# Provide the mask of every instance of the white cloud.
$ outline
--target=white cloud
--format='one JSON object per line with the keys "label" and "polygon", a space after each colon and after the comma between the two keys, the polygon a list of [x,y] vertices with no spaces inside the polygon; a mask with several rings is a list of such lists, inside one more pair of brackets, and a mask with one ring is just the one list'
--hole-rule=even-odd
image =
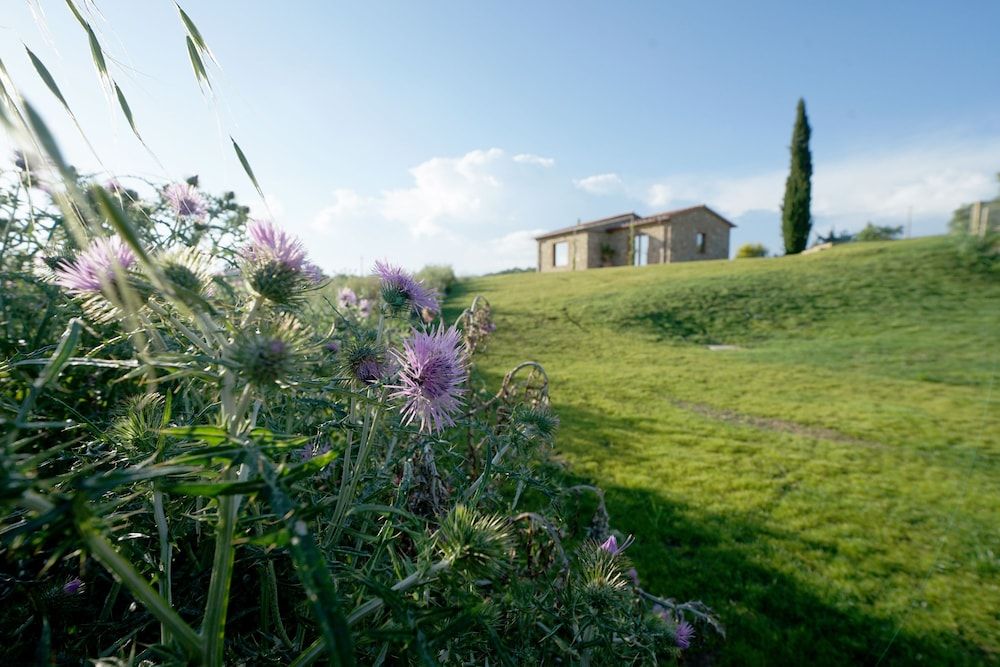
{"label": "white cloud", "polygon": [[586,177],[582,179],[574,180],[574,185],[579,189],[591,194],[600,195],[608,195],[617,193],[621,191],[623,187],[623,179],[616,173],[606,173]]}
{"label": "white cloud", "polygon": [[[461,156],[431,158],[408,170],[408,185],[367,193],[347,188],[335,189],[328,204],[315,215],[307,233],[311,255],[330,271],[365,271],[377,257],[415,268],[431,263],[450,263],[460,274],[481,273],[536,264],[534,235],[570,224],[579,217],[590,219],[624,211],[643,201],[646,214],[705,202],[738,224],[731,245],[754,240],[779,250],[779,211],[786,174],[783,166],[742,174],[681,174],[665,179],[627,184],[617,173],[598,174],[569,183],[558,168],[524,168],[537,163],[496,148],[471,151]],[[951,141],[829,160],[817,155],[813,186],[814,229],[825,232],[831,227],[856,231],[870,219],[877,224],[905,225],[913,207],[913,234],[942,233],[951,211],[963,202],[995,195],[996,155],[1000,155],[1000,137],[974,144]],[[591,195],[606,195],[598,207]]]}
{"label": "white cloud", "polygon": [[[518,166],[526,162],[497,149],[475,150],[458,157],[434,157],[410,169],[411,185],[367,195],[345,188],[333,190],[332,201],[315,215],[309,227],[318,236],[309,247],[327,270],[356,272],[382,257],[415,268],[428,263],[449,263],[462,273],[478,273],[535,265],[535,236],[543,231],[538,225],[551,218],[550,208],[557,207],[548,196],[559,180]],[[365,258],[359,253],[374,253]]]}
{"label": "white cloud", "polygon": [[[826,162],[814,156],[813,197],[813,212],[816,217],[843,224],[865,223],[868,219],[895,221],[906,219],[912,207],[913,216],[946,219],[961,202],[992,195],[995,191],[993,172],[997,169],[996,155],[1000,155],[1000,139],[972,144],[951,142],[933,146],[913,146],[898,150],[858,155]],[[741,176],[683,174],[648,186],[640,197],[647,205],[658,208],[683,206],[693,203],[706,203],[728,216],[737,218],[753,211],[779,212],[787,173],[783,170],[770,170]]]}
{"label": "white cloud", "polygon": [[538,155],[527,153],[522,153],[514,156],[513,159],[515,162],[535,165],[547,168],[554,166],[555,162],[554,158],[543,157]]}
{"label": "white cloud", "polygon": [[442,222],[449,219],[456,222],[473,217],[498,196],[503,184],[493,170],[493,165],[504,158],[504,151],[497,148],[486,150],[474,150],[459,158],[433,158],[409,170],[415,182],[412,187],[383,192],[377,203],[384,218],[405,223],[414,235],[435,235],[443,232]]}

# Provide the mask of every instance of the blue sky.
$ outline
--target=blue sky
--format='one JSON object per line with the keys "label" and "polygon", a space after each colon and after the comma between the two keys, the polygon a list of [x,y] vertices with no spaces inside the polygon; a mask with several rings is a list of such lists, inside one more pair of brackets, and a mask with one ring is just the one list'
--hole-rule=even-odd
{"label": "blue sky", "polygon": [[[735,221],[734,244],[755,241],[780,250],[778,223],[795,103],[805,97],[813,129],[815,230],[858,229],[868,221],[896,225],[911,219],[914,235],[943,232],[951,209],[970,199],[993,196],[1000,164],[1000,92],[993,79],[1000,67],[994,28],[1000,24],[1000,2],[837,2],[464,3],[182,2],[219,59],[214,100],[201,96],[187,60],[182,27],[171,2],[96,1],[101,14],[91,16],[144,134],[162,165],[149,158],[100,91],[82,32],[60,0],[38,0],[46,15],[42,30],[26,3],[7,0],[0,22],[0,56],[25,95],[45,112],[71,160],[83,168],[168,181],[199,173],[207,190],[235,190],[262,215],[269,213],[307,240],[311,253],[325,269],[356,271],[382,256],[415,268],[427,263],[450,263],[463,274],[534,265],[533,233],[619,212],[649,213],[704,202]],[[34,74],[21,46],[23,40],[52,70],[100,156],[97,161]],[[242,143],[269,199],[263,207],[230,151],[228,134]]]}

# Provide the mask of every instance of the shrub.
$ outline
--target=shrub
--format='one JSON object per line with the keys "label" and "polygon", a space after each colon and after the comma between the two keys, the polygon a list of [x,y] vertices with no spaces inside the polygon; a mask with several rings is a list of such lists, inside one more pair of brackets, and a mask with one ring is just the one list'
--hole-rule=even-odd
{"label": "shrub", "polygon": [[[449,267],[431,267],[423,279],[378,262],[373,278],[333,288],[300,240],[268,221],[249,221],[232,194],[209,198],[195,179],[164,185],[149,182],[150,197],[115,182],[98,185],[66,164],[46,123],[4,77],[0,122],[42,155],[19,156],[5,199],[1,257],[3,327],[22,336],[0,361],[0,560],[4,664],[310,664],[324,656],[329,664],[629,664],[671,662],[692,643],[692,624],[722,630],[708,608],[697,602],[680,604],[645,591],[610,525],[600,488],[568,484],[546,458],[559,423],[549,405],[547,375],[536,362],[522,362],[505,376],[495,394],[469,379],[475,356],[494,330],[490,305],[477,299],[451,328],[441,320],[439,297],[455,279]],[[86,32],[95,65],[140,141],[129,106],[86,15],[68,6]],[[178,8],[197,82],[208,88],[211,53],[191,19]],[[36,55],[29,51],[34,68],[68,111],[57,85]],[[234,152],[259,194],[264,195],[243,152],[233,140]],[[594,516],[578,516],[581,496],[593,497]]]}
{"label": "shrub", "polygon": [[965,233],[959,233],[955,236],[956,240],[956,247],[960,262],[965,266],[979,273],[996,276],[1000,274],[1000,233],[990,230],[982,236]]}
{"label": "shrub", "polygon": [[769,253],[768,249],[763,244],[757,243],[748,243],[740,246],[736,253],[736,258],[752,258],[767,257]]}
{"label": "shrub", "polygon": [[416,274],[417,278],[425,283],[429,287],[435,290],[442,295],[446,295],[450,290],[456,279],[455,273],[450,265],[427,265]]}
{"label": "shrub", "polygon": [[864,228],[853,237],[854,241],[862,242],[881,241],[894,240],[903,234],[903,227],[877,226],[869,221]]}
{"label": "shrub", "polygon": [[[529,361],[510,371],[495,394],[471,390],[469,367],[494,328],[489,304],[479,299],[459,319],[460,329],[426,324],[422,314],[439,308],[427,285],[396,268],[379,264],[368,313],[357,302],[333,309],[309,297],[322,279],[299,240],[266,221],[226,230],[248,240],[220,258],[198,249],[172,250],[171,224],[140,233],[132,208],[101,186],[77,178],[67,186],[83,225],[61,212],[75,249],[40,270],[40,277],[10,279],[43,284],[70,314],[63,333],[0,363],[0,417],[7,427],[0,462],[4,476],[1,557],[7,577],[0,620],[8,663],[97,658],[177,664],[309,664],[326,652],[331,664],[434,661],[448,664],[671,661],[691,640],[691,622],[718,628],[709,610],[699,603],[678,604],[645,591],[611,530],[599,488],[565,485],[544,461],[559,422],[550,409],[545,370]],[[581,493],[598,498],[594,519],[573,515]],[[208,216],[193,199],[172,209],[176,218]],[[26,214],[7,223],[23,235],[34,217]]]}

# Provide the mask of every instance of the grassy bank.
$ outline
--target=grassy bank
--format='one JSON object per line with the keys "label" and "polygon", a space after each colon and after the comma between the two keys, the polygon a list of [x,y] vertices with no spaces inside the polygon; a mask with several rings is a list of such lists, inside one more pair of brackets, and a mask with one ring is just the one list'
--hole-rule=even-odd
{"label": "grassy bank", "polygon": [[699,598],[719,611],[730,633],[713,658],[721,664],[981,664],[1000,660],[1000,387],[1000,284],[960,268],[948,238],[844,246],[814,256],[597,270],[573,274],[524,274],[465,280],[456,287],[451,305],[483,293],[494,306],[498,329],[488,353],[479,360],[490,383],[523,358],[538,360],[550,373],[553,403],[562,420],[558,451],[573,473],[606,487],[614,527],[638,538],[630,553],[647,588],[682,599]]}

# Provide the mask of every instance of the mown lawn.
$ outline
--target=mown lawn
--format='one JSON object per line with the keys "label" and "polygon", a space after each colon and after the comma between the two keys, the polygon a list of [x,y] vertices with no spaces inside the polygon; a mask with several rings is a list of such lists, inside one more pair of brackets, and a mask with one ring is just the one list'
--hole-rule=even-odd
{"label": "mown lawn", "polygon": [[[630,553],[648,590],[682,599],[699,598],[719,612],[730,634],[701,653],[714,664],[994,664],[1000,657],[1000,283],[960,268],[948,238],[930,239],[846,246],[804,257],[609,269],[573,274],[525,274],[463,280],[448,302],[452,314],[474,294],[484,294],[494,307],[498,329],[488,352],[478,360],[487,381],[496,384],[506,369],[525,358],[540,361],[550,374],[552,402],[562,421],[557,450],[572,474],[592,480],[606,488],[614,527],[637,538]],[[707,344],[736,345],[740,349],[711,351]]]}

